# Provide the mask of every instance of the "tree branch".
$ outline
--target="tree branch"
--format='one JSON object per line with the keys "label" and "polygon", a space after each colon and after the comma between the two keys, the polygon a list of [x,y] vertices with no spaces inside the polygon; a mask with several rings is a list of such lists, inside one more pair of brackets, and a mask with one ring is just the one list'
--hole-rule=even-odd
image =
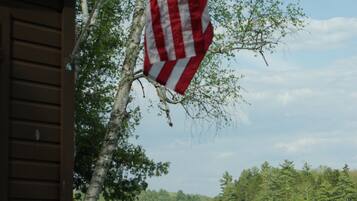
{"label": "tree branch", "polygon": [[158,97],[159,95],[160,101],[164,107],[165,108],[161,108],[161,107],[159,108],[165,112],[169,127],[173,127],[172,119],[171,119],[169,106],[166,100],[166,96],[165,89],[157,84],[155,85],[157,93]]}
{"label": "tree branch", "polygon": [[133,81],[134,80],[139,80],[141,78],[145,77],[145,75],[143,73],[139,74],[141,73],[134,75]]}
{"label": "tree branch", "polygon": [[141,87],[143,95],[143,98],[147,97],[145,95],[145,90],[143,85],[141,81],[139,80],[141,79],[137,79],[137,80],[139,83]]}
{"label": "tree branch", "polygon": [[[80,43],[84,40],[88,33],[91,25],[94,25],[91,23],[94,23],[97,15],[97,11],[100,7],[106,0],[97,0],[94,6],[92,11],[89,16],[85,22],[85,26],[84,26],[76,40],[74,46],[70,55],[65,59],[66,65],[65,65],[67,70],[77,70],[73,65],[72,67],[72,63],[75,58],[77,54],[79,49]],[[85,4],[83,5],[81,5],[84,12],[88,13],[88,7],[87,2],[86,0],[82,0],[81,4]]]}
{"label": "tree branch", "polygon": [[134,75],[141,74],[143,73],[143,70],[141,69],[136,71],[135,70]]}
{"label": "tree branch", "polygon": [[258,52],[261,54],[261,55],[267,67],[268,65],[269,67],[269,63],[268,63],[263,51],[262,50]]}
{"label": "tree branch", "polygon": [[[182,103],[184,99],[183,97],[181,100],[177,98],[177,97],[174,93],[167,89],[163,87],[162,86],[162,91],[163,89],[165,93],[162,93],[165,95],[162,97],[164,100],[164,101],[170,104],[176,105]],[[151,79],[146,77],[146,78],[155,88],[160,87],[160,85]],[[172,97],[172,99],[168,98],[166,94],[166,92],[169,92]]]}

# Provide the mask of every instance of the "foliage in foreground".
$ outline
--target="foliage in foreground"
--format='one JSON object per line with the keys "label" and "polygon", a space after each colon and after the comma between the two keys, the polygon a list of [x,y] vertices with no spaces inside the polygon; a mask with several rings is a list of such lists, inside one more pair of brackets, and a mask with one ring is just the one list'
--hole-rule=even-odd
{"label": "foliage in foreground", "polygon": [[[98,157],[101,146],[102,146],[111,107],[113,102],[116,86],[116,82],[119,78],[119,66],[122,59],[123,50],[122,49],[125,43],[127,34],[125,28],[120,26],[130,18],[131,11],[133,6],[131,2],[126,2],[113,0],[107,2],[98,14],[96,23],[86,41],[81,44],[81,57],[77,59],[78,72],[76,82],[76,92],[75,96],[76,102],[75,128],[76,136],[76,150],[74,174],[74,188],[75,192],[86,192],[90,180],[93,172],[95,162]],[[166,174],[168,170],[168,163],[154,161],[147,156],[143,147],[132,143],[130,140],[135,138],[133,131],[138,124],[141,117],[137,108],[133,107],[128,109],[131,118],[125,124],[126,128],[126,132],[121,134],[117,147],[113,155],[113,159],[110,165],[108,175],[105,181],[102,195],[108,200],[134,200],[137,195],[147,188],[146,178]],[[82,26],[81,17],[78,13],[77,25],[78,29]],[[83,194],[81,193],[75,193],[76,200],[83,200]]]}
{"label": "foliage in foreground", "polygon": [[285,161],[278,167],[272,167],[266,162],[259,168],[254,167],[243,171],[238,179],[234,180],[228,172],[224,173],[221,183],[221,193],[213,200],[218,201],[357,201],[357,183],[356,171],[350,171],[347,165],[341,170],[326,167],[322,167],[312,170],[308,164],[305,164],[302,170],[296,170],[292,161]]}

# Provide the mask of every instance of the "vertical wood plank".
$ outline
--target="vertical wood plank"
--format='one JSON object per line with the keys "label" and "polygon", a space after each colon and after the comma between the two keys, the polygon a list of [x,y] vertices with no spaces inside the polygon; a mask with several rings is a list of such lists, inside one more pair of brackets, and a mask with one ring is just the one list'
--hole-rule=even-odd
{"label": "vertical wood plank", "polygon": [[62,14],[62,74],[61,78],[62,86],[61,102],[62,108],[61,118],[62,122],[61,145],[62,146],[61,153],[61,193],[60,200],[65,201],[72,200],[73,196],[72,194],[73,178],[74,154],[74,72],[67,71],[65,68],[65,63],[73,47],[75,38],[74,9],[73,4],[67,5],[65,3]]}
{"label": "vertical wood plank", "polygon": [[9,92],[10,84],[9,86],[10,66],[10,30],[11,30],[10,23],[10,17],[8,9],[0,6],[0,68],[0,162],[0,200],[8,200],[8,146],[9,124]]}

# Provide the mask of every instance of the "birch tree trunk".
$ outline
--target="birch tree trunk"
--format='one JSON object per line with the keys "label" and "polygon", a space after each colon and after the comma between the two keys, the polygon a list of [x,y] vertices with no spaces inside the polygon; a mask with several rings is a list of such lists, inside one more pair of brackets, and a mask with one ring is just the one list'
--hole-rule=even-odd
{"label": "birch tree trunk", "polygon": [[81,0],[81,6],[83,17],[84,18],[83,21],[86,22],[88,20],[89,16],[88,4],[87,0]]}
{"label": "birch tree trunk", "polygon": [[117,91],[109,122],[108,121],[107,131],[102,148],[99,155],[88,189],[85,196],[85,201],[97,201],[102,190],[102,187],[110,165],[112,160],[112,156],[117,146],[120,135],[125,131],[125,123],[128,117],[126,110],[129,100],[130,92],[134,78],[134,69],[140,50],[141,37],[145,21],[144,8],[145,10],[144,0],[137,0],[132,23],[130,30],[130,35],[125,58],[122,69],[122,77],[118,84]]}

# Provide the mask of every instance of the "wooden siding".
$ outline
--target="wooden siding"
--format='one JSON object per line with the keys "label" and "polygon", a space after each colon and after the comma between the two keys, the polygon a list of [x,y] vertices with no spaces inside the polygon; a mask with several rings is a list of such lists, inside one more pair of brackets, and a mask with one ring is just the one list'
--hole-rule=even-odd
{"label": "wooden siding", "polygon": [[5,59],[1,60],[0,88],[0,118],[1,122],[0,129],[0,161],[0,200],[36,200],[67,201],[72,199],[73,155],[73,113],[74,79],[73,72],[65,71],[64,62],[69,53],[74,41],[74,14],[72,1],[54,0],[50,1],[36,0],[8,1],[8,4],[0,4],[0,29],[2,41],[0,47]]}
{"label": "wooden siding", "polygon": [[8,162],[8,151],[9,121],[9,102],[10,64],[10,28],[9,9],[0,7],[0,68],[0,130],[0,200],[8,201],[8,173],[9,169]]}
{"label": "wooden siding", "polygon": [[[59,12],[61,12],[65,4],[66,6],[71,5],[72,7],[74,1],[72,0],[26,0],[1,0],[0,3],[4,4],[3,5],[15,7],[27,8],[39,10],[53,10]],[[70,4],[68,4],[67,1],[70,2],[72,3]]]}
{"label": "wooden siding", "polygon": [[[63,89],[61,99],[61,111],[62,133],[71,133],[71,135],[61,135],[61,170],[60,174],[61,188],[60,186],[61,192],[61,201],[67,201],[73,199],[72,192],[73,194],[73,179],[74,157],[74,142],[73,138],[74,128],[73,124],[74,120],[74,79],[75,79],[74,74],[75,73],[64,70],[61,76],[62,88]],[[64,5],[62,21],[62,69],[66,68],[65,64],[67,60],[67,56],[71,54],[75,40],[75,36],[74,27],[75,27],[74,20],[75,16],[73,6],[74,8],[74,1],[64,0]]]}

